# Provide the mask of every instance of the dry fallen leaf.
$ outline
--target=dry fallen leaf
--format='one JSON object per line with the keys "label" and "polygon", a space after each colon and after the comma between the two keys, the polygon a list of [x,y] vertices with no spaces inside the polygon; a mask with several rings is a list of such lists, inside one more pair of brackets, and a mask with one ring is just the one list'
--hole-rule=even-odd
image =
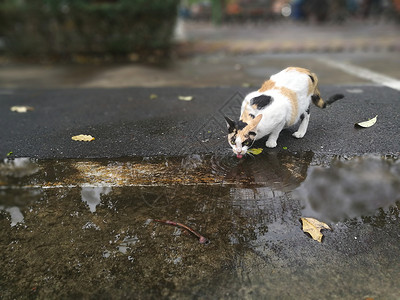
{"label": "dry fallen leaf", "polygon": [[74,136],[73,135],[72,140],[77,141],[83,141],[88,142],[94,140],[95,138],[90,135],[86,135],[80,134],[81,135]]}
{"label": "dry fallen leaf", "polygon": [[263,149],[261,148],[250,148],[252,149],[248,149],[247,152],[254,155],[260,155],[258,154],[262,153]]}
{"label": "dry fallen leaf", "polygon": [[148,97],[152,100],[158,98],[157,94],[152,94]]}
{"label": "dry fallen leaf", "polygon": [[12,111],[20,113],[27,113],[25,112],[30,111],[34,110],[34,108],[29,106],[13,106],[9,109]]}
{"label": "dry fallen leaf", "polygon": [[321,232],[322,229],[327,229],[331,230],[331,229],[328,225],[313,218],[301,218],[301,219],[303,226],[302,230],[305,232],[309,233],[313,239],[319,242],[323,242],[322,241],[323,234]]}
{"label": "dry fallen leaf", "polygon": [[370,119],[367,121],[356,123],[355,126],[364,127],[362,128],[367,128],[372,126],[376,123],[377,119],[377,114],[374,118]]}
{"label": "dry fallen leaf", "polygon": [[178,99],[184,101],[189,101],[193,100],[193,96],[178,96]]}

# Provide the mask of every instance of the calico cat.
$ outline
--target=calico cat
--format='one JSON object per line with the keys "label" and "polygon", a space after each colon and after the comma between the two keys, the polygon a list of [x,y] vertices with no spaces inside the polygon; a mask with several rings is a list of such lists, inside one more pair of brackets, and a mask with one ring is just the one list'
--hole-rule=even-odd
{"label": "calico cat", "polygon": [[327,104],[331,103],[344,97],[342,94],[335,94],[326,102],[321,98],[318,86],[318,79],[316,75],[305,68],[289,67],[278,73],[271,76],[269,80],[265,81],[259,90],[251,93],[246,96],[241,107],[241,116],[239,121],[235,122],[225,116],[228,128],[228,141],[237,157],[240,158],[245,154],[255,141],[269,134],[265,147],[273,148],[277,146],[277,140],[279,135],[283,128],[291,126],[301,121],[297,131],[292,134],[297,138],[302,138],[306,133],[310,117],[310,102],[321,108],[325,108]]}

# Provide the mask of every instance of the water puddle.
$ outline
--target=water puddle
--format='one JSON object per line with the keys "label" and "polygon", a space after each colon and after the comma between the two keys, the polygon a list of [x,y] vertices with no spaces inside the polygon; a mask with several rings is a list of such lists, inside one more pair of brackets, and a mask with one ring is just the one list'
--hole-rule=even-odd
{"label": "water puddle", "polygon": [[303,200],[306,206],[303,211],[306,214],[327,221],[332,221],[337,222],[364,216],[370,216],[376,214],[380,209],[387,210],[398,201],[400,201],[400,161],[396,161],[391,159],[382,159],[378,157],[370,156],[371,157],[355,158],[349,161],[334,161],[332,165],[328,168],[321,167],[317,166],[310,168],[306,181],[302,183],[301,187],[296,190],[296,195]]}
{"label": "water puddle", "polygon": [[[17,159],[0,163],[0,248],[2,253],[0,283],[3,298],[105,298],[109,299],[132,298],[266,298],[304,298],[311,299],[352,297],[361,299],[366,297],[393,298],[400,293],[397,279],[400,274],[398,261],[400,230],[399,224],[400,164],[396,158],[366,157],[352,158],[322,157],[309,153],[297,154],[269,152],[250,159],[238,160],[231,156],[150,157],[146,158],[48,161],[25,159]],[[325,232],[322,245],[302,232],[299,220],[302,216],[316,217],[328,223],[334,230]],[[190,227],[211,241],[208,245],[200,244],[198,238],[183,228],[154,222],[155,219],[176,221]]]}

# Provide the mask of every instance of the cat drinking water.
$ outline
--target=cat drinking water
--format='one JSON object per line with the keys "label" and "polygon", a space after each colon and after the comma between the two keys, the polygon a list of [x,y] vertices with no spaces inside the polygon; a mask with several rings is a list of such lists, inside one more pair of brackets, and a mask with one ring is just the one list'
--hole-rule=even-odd
{"label": "cat drinking water", "polygon": [[255,141],[269,134],[265,147],[273,148],[277,146],[277,140],[282,129],[293,125],[300,121],[298,130],[292,134],[297,138],[302,138],[305,134],[307,130],[310,117],[310,102],[323,109],[329,104],[344,97],[342,94],[335,94],[326,102],[321,98],[318,86],[318,79],[316,75],[305,68],[289,67],[276,74],[271,76],[269,80],[265,81],[259,90],[251,93],[246,96],[242,104],[240,120],[237,123],[225,116],[228,128],[228,141],[237,157],[240,158],[245,154]]}

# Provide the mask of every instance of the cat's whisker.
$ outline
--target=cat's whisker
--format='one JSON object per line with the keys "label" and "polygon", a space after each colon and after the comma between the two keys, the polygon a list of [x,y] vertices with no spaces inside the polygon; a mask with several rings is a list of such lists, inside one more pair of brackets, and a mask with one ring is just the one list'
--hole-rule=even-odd
{"label": "cat's whisker", "polygon": [[251,153],[247,152],[246,155],[248,155],[253,159],[256,157]]}

